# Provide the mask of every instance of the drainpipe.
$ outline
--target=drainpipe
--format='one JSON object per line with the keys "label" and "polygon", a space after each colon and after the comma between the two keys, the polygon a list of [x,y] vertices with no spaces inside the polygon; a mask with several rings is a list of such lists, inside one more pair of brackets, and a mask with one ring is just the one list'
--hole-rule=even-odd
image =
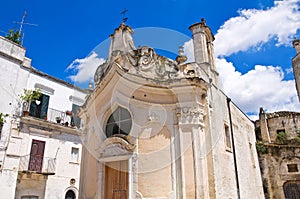
{"label": "drainpipe", "polygon": [[238,199],[242,198],[240,196],[239,180],[238,175],[237,165],[237,161],[235,147],[234,137],[233,132],[232,119],[230,105],[231,99],[227,97],[227,105],[229,117],[230,127],[231,137],[232,143],[233,157],[234,161],[235,175],[236,180],[237,192]]}

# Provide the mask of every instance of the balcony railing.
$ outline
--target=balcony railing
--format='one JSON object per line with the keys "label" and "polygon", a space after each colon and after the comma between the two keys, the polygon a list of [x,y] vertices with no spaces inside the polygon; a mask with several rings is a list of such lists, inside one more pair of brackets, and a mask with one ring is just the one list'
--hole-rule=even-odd
{"label": "balcony railing", "polygon": [[61,118],[61,122],[59,123],[64,123],[68,122],[70,125],[71,121],[71,116],[67,115],[66,112],[65,112],[51,108],[48,108],[47,119],[48,121],[52,122],[56,122],[56,118],[59,117]]}
{"label": "balcony railing", "polygon": [[53,175],[55,174],[56,166],[56,159],[47,157],[40,158],[37,156],[26,155],[20,157],[19,171],[22,172],[27,172],[38,173],[48,175]]}
{"label": "balcony railing", "polygon": [[[80,128],[80,117],[79,119],[76,115],[75,117],[71,111],[61,111],[56,109],[50,108],[48,108],[47,111],[47,115],[46,115],[42,117],[41,118],[40,113],[37,113],[37,115],[35,115],[30,112],[30,113],[27,111],[28,114],[26,115],[24,111],[23,114],[23,116],[30,116],[36,118],[40,119],[53,123],[59,123],[65,126],[69,126],[73,128],[75,127]],[[57,120],[57,118],[60,118],[60,121]]]}

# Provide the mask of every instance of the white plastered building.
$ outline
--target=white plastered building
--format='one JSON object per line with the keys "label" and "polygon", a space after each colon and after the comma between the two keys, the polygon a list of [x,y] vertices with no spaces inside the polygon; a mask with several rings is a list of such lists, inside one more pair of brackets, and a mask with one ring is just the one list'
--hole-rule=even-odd
{"label": "white plastered building", "polygon": [[[0,198],[11,199],[40,199],[63,198],[78,198],[79,190],[79,182],[82,144],[79,131],[80,125],[80,119],[77,118],[77,110],[85,101],[86,91],[64,81],[63,81],[37,70],[31,66],[31,60],[25,56],[26,49],[0,36],[0,82],[1,86],[0,91],[0,112],[8,115],[1,131],[0,148]],[[23,93],[23,89],[40,89],[42,96],[37,100],[31,103],[29,116],[22,116],[22,107],[23,103],[18,96]],[[56,117],[62,118],[60,123],[56,123]],[[71,111],[73,114],[73,118],[65,113]],[[76,127],[70,125],[75,120]]]}

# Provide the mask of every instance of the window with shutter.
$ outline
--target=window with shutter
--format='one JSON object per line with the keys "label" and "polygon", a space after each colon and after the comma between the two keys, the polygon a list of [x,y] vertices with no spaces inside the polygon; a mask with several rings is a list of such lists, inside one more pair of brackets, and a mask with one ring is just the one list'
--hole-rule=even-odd
{"label": "window with shutter", "polygon": [[34,101],[30,104],[30,116],[43,119],[45,117],[47,117],[48,109],[49,102],[50,96],[43,94],[42,94],[40,98],[38,100]]}

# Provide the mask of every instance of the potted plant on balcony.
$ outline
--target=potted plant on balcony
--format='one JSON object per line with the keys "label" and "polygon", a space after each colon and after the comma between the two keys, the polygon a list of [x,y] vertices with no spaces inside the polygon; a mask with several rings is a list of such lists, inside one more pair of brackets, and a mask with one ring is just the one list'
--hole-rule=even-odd
{"label": "potted plant on balcony", "polygon": [[71,125],[70,123],[71,127],[75,127],[75,124],[72,116],[71,121]]}
{"label": "potted plant on balcony", "polygon": [[43,119],[46,120],[47,120],[47,113],[44,112],[42,116]]}
{"label": "potted plant on balcony", "polygon": [[2,128],[5,122],[6,122],[5,118],[9,115],[8,114],[4,114],[0,112],[0,135],[2,131]]}
{"label": "potted plant on balcony", "polygon": [[29,89],[24,89],[24,90],[23,94],[19,94],[20,99],[23,101],[23,114],[24,116],[28,116],[29,114],[30,104],[34,101],[39,99],[42,94],[40,91],[40,89],[31,90]]}
{"label": "potted plant on balcony", "polygon": [[66,114],[66,115],[71,116],[73,115],[72,111],[68,111],[67,109]]}
{"label": "potted plant on balcony", "polygon": [[61,117],[58,116],[55,118],[57,123],[60,123],[61,121]]}

